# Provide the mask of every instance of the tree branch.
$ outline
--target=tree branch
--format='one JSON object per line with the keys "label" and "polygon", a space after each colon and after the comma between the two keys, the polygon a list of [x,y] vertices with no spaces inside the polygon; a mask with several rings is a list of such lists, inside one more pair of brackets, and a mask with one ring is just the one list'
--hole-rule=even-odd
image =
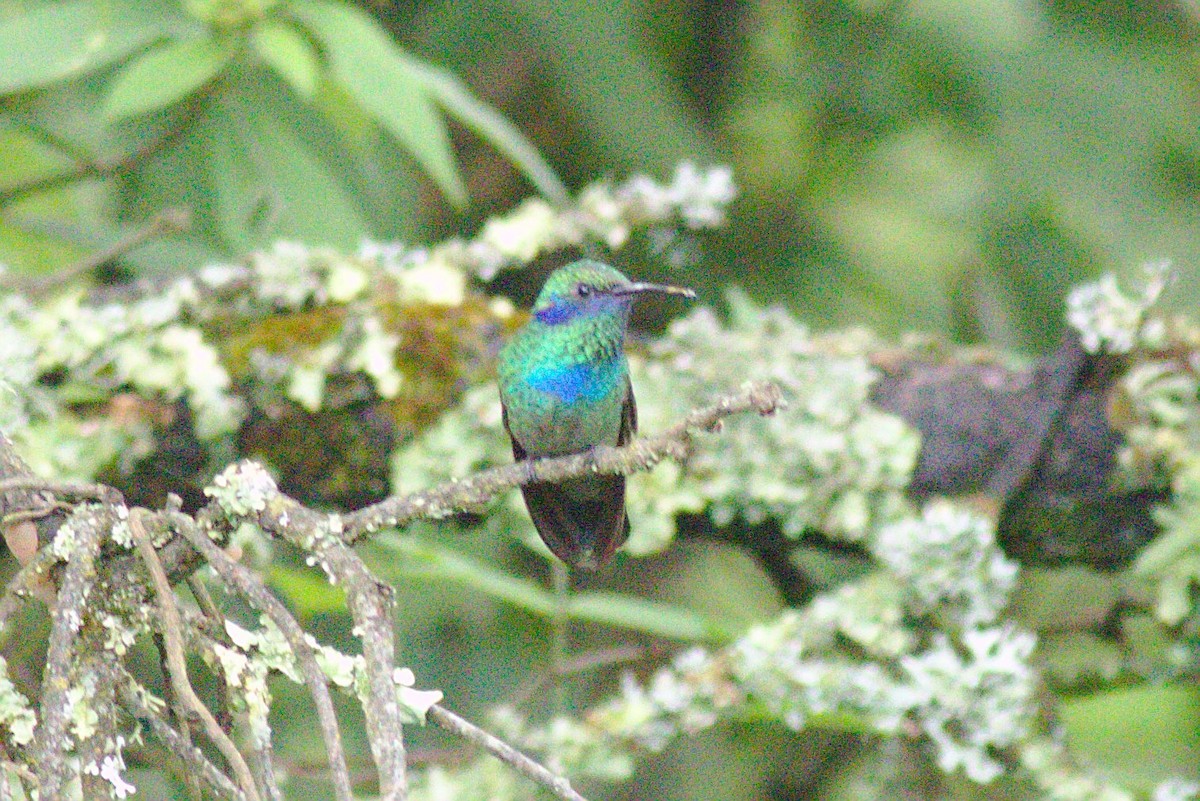
{"label": "tree branch", "polygon": [[230,558],[187,516],[177,513],[170,516],[175,530],[184,536],[200,553],[226,585],[239,593],[278,627],[292,649],[308,689],[313,698],[329,760],[336,797],[340,801],[351,801],[353,793],[336,715],[324,676],[316,660],[312,645],[305,638],[303,628],[253,571]]}

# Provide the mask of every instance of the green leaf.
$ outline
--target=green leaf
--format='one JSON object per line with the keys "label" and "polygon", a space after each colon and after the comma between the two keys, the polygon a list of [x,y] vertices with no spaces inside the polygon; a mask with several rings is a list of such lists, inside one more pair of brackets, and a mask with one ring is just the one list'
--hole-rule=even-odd
{"label": "green leaf", "polygon": [[319,75],[319,62],[316,54],[305,37],[292,26],[280,22],[268,20],[255,27],[252,38],[253,46],[263,61],[269,65],[298,93],[307,100],[315,99]]}
{"label": "green leaf", "polygon": [[141,3],[117,3],[83,0],[79,2],[43,4],[23,14],[14,15],[0,12],[0,94],[23,91],[89,72],[120,59],[164,35],[164,26],[152,9],[143,11]]}
{"label": "green leaf", "polygon": [[404,145],[452,203],[461,207],[466,202],[466,191],[458,171],[445,122],[430,98],[413,62],[366,13],[347,5],[311,0],[296,3],[291,8],[326,49],[334,77],[359,104]]}
{"label": "green leaf", "polygon": [[570,617],[622,628],[634,630],[660,637],[690,642],[695,641],[722,643],[731,641],[735,635],[727,628],[690,610],[642,598],[608,593],[588,592],[573,596],[568,607]]}
{"label": "green leaf", "polygon": [[1056,707],[1071,754],[1085,764],[1102,765],[1106,777],[1148,797],[1158,783],[1172,776],[1192,776],[1200,759],[1200,693],[1192,682],[1181,686],[1153,685],[1117,688],[1082,697],[1064,698]]}
{"label": "green leaf", "polygon": [[538,150],[516,127],[497,111],[473,95],[465,84],[451,73],[429,65],[416,63],[412,66],[422,80],[426,88],[437,100],[445,110],[510,159],[522,172],[542,195],[554,203],[565,203],[568,198],[568,191],[553,169],[542,157]]}
{"label": "green leaf", "polygon": [[208,169],[208,181],[215,190],[215,198],[207,200],[205,207],[215,210],[220,235],[234,253],[267,246],[273,239],[284,238],[353,250],[370,231],[354,194],[321,151],[304,136],[305,128],[313,128],[316,115],[305,107],[290,101],[283,86],[275,81],[263,81],[264,73],[241,75],[235,68],[230,75],[230,90],[216,96],[197,126],[207,155],[203,160]]}
{"label": "green leaf", "polygon": [[270,571],[270,583],[282,593],[294,610],[302,617],[306,618],[319,614],[346,610],[346,595],[343,587],[332,585],[313,570],[305,570],[278,564],[273,564]]}
{"label": "green leaf", "polygon": [[376,540],[377,546],[398,552],[403,560],[402,568],[407,574],[425,579],[448,580],[471,588],[485,595],[546,618],[553,614],[555,604],[553,594],[527,581],[502,572],[449,550],[408,537],[401,538],[381,537]]}
{"label": "green leaf", "polygon": [[232,53],[213,37],[173,42],[141,55],[123,67],[112,81],[104,107],[104,115],[111,120],[127,118],[163,108],[179,101],[214,78],[229,60]]}
{"label": "green leaf", "polygon": [[[527,580],[513,576],[447,549],[421,541],[413,537],[377,538],[376,545],[400,554],[400,569],[409,575],[426,580],[454,582],[548,619],[554,615],[559,602],[554,593]],[[647,599],[607,593],[588,592],[571,595],[566,611],[570,618],[680,641],[722,643],[731,641],[736,634],[726,627],[693,611]]]}

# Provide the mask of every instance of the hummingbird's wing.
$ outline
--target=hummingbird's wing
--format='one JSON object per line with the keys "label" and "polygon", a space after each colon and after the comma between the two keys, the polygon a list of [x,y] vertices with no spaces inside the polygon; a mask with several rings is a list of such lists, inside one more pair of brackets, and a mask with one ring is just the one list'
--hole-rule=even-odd
{"label": "hummingbird's wing", "polygon": [[[615,551],[628,537],[629,524],[625,509],[625,475],[587,475],[557,483],[532,482],[522,487],[523,499],[540,537],[554,555],[572,567],[587,570],[596,570],[610,559]],[[636,430],[636,405],[628,379],[617,445],[625,445]],[[502,403],[502,421],[511,441],[514,458],[519,462],[527,459],[527,452],[512,434],[508,424],[507,412]]]}

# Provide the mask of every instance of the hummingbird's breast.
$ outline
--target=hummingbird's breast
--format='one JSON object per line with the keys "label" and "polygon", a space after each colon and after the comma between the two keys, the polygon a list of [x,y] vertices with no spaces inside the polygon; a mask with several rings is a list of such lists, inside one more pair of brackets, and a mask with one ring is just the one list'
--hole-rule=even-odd
{"label": "hummingbird's breast", "polygon": [[628,386],[627,366],[623,353],[619,352],[603,362],[579,362],[567,364],[543,363],[501,382],[501,397],[507,411],[510,432],[530,456],[549,456],[576,453],[598,445],[616,445],[619,437],[623,405]]}

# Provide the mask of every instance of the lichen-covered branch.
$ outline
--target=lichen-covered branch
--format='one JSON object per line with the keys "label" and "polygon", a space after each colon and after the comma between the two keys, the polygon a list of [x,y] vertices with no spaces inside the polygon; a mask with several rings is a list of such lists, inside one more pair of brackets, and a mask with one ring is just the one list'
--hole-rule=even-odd
{"label": "lichen-covered branch", "polygon": [[99,507],[89,505],[79,508],[59,531],[53,547],[60,558],[65,558],[67,563],[54,606],[50,639],[48,644],[38,740],[37,773],[40,793],[47,798],[59,798],[69,774],[69,756],[78,738],[71,733],[71,716],[80,699],[72,699],[72,694],[80,695],[88,680],[78,672],[78,634],[84,622],[89,603],[89,594],[95,583],[95,561],[106,533],[103,518],[107,512]]}
{"label": "lichen-covered branch", "polygon": [[219,797],[243,801],[248,801],[247,796],[214,765],[206,758],[201,750],[192,744],[165,720],[149,699],[154,697],[132,677],[126,674],[121,691],[122,702],[136,718],[148,722],[154,735],[167,746],[171,753],[182,761],[190,775],[198,777]]}
{"label": "lichen-covered branch", "polygon": [[[81,502],[45,552],[54,556],[48,563],[36,558],[24,570],[46,572],[59,558],[67,562],[57,593],[38,743],[42,756],[37,771],[43,792],[56,793],[69,776],[67,756],[72,747],[69,694],[73,691],[81,629],[101,622],[118,636],[119,648],[94,650],[89,656],[124,684],[122,697],[145,717],[145,694],[118,671],[122,655],[147,625],[162,635],[172,695],[202,724],[207,738],[218,747],[234,776],[233,783],[212,776],[213,766],[200,762],[199,773],[210,786],[249,801],[278,794],[270,784],[259,788],[245,759],[191,687],[185,662],[188,641],[206,642],[208,636],[197,630],[188,635],[190,621],[207,621],[205,616],[183,614],[159,554],[171,548],[173,538],[182,538],[231,590],[242,595],[263,612],[274,631],[249,632],[226,622],[234,648],[210,643],[201,653],[220,662],[228,683],[243,686],[260,741],[270,736],[266,727],[265,670],[275,669],[304,680],[315,699],[331,759],[338,797],[348,799],[352,794],[326,681],[357,689],[365,711],[383,797],[401,799],[408,795],[402,727],[425,714],[442,695],[412,689],[411,673],[395,667],[391,590],[374,577],[347,543],[370,528],[362,520],[379,520],[380,509],[345,517],[315,512],[282,495],[262,469],[244,464],[223,473],[210,489],[211,503],[193,517],[169,507],[159,512],[136,508],[129,511],[120,495],[102,487],[40,483],[23,473],[0,477],[7,492],[43,491],[101,500]],[[715,429],[725,417],[743,412],[774,413],[783,403],[777,387],[759,382],[715,400],[659,434],[620,448],[496,469],[433,489],[422,503],[397,502],[386,509],[407,509],[404,520],[416,519],[416,508],[436,513],[431,497],[454,508],[469,507],[528,480],[560,480],[594,471],[630,473],[651,468],[665,458],[685,458],[693,434]],[[346,589],[351,612],[363,642],[363,655],[351,658],[313,644],[295,620],[250,569],[231,560],[212,539],[249,524],[307,551],[333,582]],[[523,772],[543,781],[563,798],[578,798],[567,782],[445,711],[439,711],[440,722],[510,759]],[[134,548],[150,583],[139,593],[96,596],[92,587],[115,579],[108,571],[132,568],[122,551]],[[185,736],[154,716],[150,725],[185,763],[196,763],[197,756]],[[127,785],[109,767],[97,767],[95,777],[124,792]],[[101,546],[109,540],[118,550],[102,561]],[[138,572],[127,572],[119,580],[133,585],[141,581]],[[14,608],[21,595],[11,594],[6,604]],[[90,764],[99,765],[104,755],[98,751]],[[362,528],[350,534],[347,520]]]}
{"label": "lichen-covered branch", "polygon": [[[731,293],[728,319],[702,308],[674,324],[664,338],[630,354],[644,439],[580,455],[511,464],[494,390],[482,378],[496,331],[515,319],[505,304],[471,291],[469,277],[502,268],[541,214],[532,206],[486,234],[493,251],[463,242],[420,254],[397,251],[350,258],[288,246],[154,297],[108,303],[62,298],[39,308],[0,299],[0,335],[10,334],[15,403],[0,409],[44,468],[63,464],[54,435],[86,421],[97,445],[60,481],[41,481],[0,441],[0,526],[40,545],[0,601],[0,628],[11,638],[13,613],[31,597],[51,603],[51,662],[38,706],[0,681],[0,727],[51,794],[82,769],[88,787],[125,793],[119,727],[136,723],[112,714],[93,727],[93,688],[102,709],[116,693],[165,747],[223,797],[281,797],[271,764],[268,678],[274,671],[305,687],[314,700],[338,799],[353,795],[330,691],[351,693],[367,712],[368,733],[384,796],[445,797],[499,766],[492,760],[409,771],[403,727],[431,718],[498,753],[535,753],[542,767],[511,760],[565,798],[571,781],[627,777],[637,755],[725,720],[775,720],[798,734],[818,726],[920,741],[940,768],[983,784],[1013,772],[1052,795],[1070,785],[1107,791],[1038,728],[1060,682],[1099,675],[1087,662],[1073,675],[1047,656],[1068,626],[1030,611],[1036,583],[1065,580],[1051,569],[1020,566],[1010,511],[1017,504],[1058,509],[1117,491],[1142,513],[1134,523],[1112,516],[1126,547],[1121,560],[1093,563],[1133,570],[1088,578],[1108,595],[1087,626],[1137,624],[1168,644],[1118,663],[1121,680],[1195,679],[1195,662],[1180,657],[1197,625],[1200,399],[1194,326],[1157,321],[1148,309],[1154,292],[1130,300],[1109,283],[1072,297],[1077,336],[1053,357],[1024,366],[925,344],[890,350],[860,331],[813,336],[792,316]],[[595,471],[630,474],[631,555],[661,550],[675,537],[711,537],[747,550],[777,583],[791,607],[707,648],[689,648],[641,681],[631,677],[587,714],[534,726],[523,708],[502,709],[489,729],[504,739],[493,742],[438,705],[440,692],[420,689],[394,648],[392,594],[351,547],[390,527],[420,543],[420,522],[466,509],[479,514],[484,532],[511,538],[529,522],[496,496],[529,481],[555,481]],[[211,764],[157,711],[142,687],[116,670],[154,633],[166,636],[170,679],[187,684],[181,655],[199,655],[229,690],[230,707],[250,723],[253,758]],[[345,654],[315,642],[255,570],[253,547],[266,538],[294,546],[346,593],[362,653]],[[279,477],[253,462],[235,462],[182,503],[148,490],[147,468],[167,440],[200,448],[204,470],[231,456],[236,442],[267,454]],[[262,613],[256,625],[229,621],[198,593],[205,616],[171,588],[207,563],[219,583]],[[1085,532],[1072,521],[1041,527],[1040,551],[1089,562],[1055,535]],[[51,392],[49,377],[76,390],[95,380],[104,402],[73,406]],[[391,460],[391,497],[380,462],[362,474],[327,456],[366,452]],[[486,578],[506,593],[519,582],[496,567]],[[751,411],[711,442],[694,436]],[[123,496],[93,483],[100,469],[122,485]],[[968,504],[931,499],[960,491],[978,493]],[[800,590],[783,585],[835,565]],[[361,450],[325,438],[346,431]],[[533,235],[535,252],[562,231]],[[519,797],[519,782],[491,797]]]}
{"label": "lichen-covered branch", "polygon": [[294,655],[316,707],[319,722],[328,757],[337,801],[351,801],[353,794],[339,727],[325,676],[321,671],[313,648],[300,625],[281,602],[271,593],[261,578],[253,571],[229,557],[185,515],[175,514],[170,517],[172,528],[186,538],[199,552],[228,588],[241,594],[256,608],[263,612],[282,633]]}

